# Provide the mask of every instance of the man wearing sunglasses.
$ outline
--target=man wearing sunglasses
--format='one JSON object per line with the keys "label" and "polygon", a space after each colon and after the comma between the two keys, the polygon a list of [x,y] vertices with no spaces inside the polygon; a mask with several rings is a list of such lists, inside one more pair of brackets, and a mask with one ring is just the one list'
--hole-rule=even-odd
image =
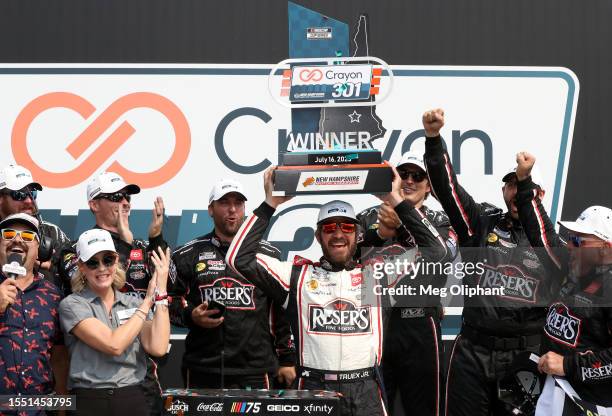
{"label": "man wearing sunglasses", "polygon": [[[365,279],[360,264],[354,260],[359,234],[358,221],[351,205],[342,201],[332,201],[322,206],[319,212],[315,235],[324,255],[319,262],[313,262],[296,256],[293,262],[284,262],[257,250],[276,208],[290,198],[273,196],[272,168],[266,171],[264,178],[266,199],[243,224],[229,248],[226,259],[229,266],[235,271],[246,277],[286,309],[298,350],[298,388],[334,390],[341,393],[341,415],[386,415],[379,384],[378,368],[383,352],[383,330],[381,300],[379,296],[372,296],[373,282]],[[401,181],[396,173],[391,192],[385,199],[404,223],[414,227],[426,227],[421,216],[401,195]],[[445,256],[446,248],[434,237],[420,229],[415,235],[417,245],[430,248],[431,260],[436,261]]]}
{"label": "man wearing sunglasses", "polygon": [[[182,299],[184,307],[176,308],[177,303],[173,302],[171,313],[174,323],[189,328],[189,333],[185,341],[185,353],[183,357],[182,372],[187,388],[221,388],[221,363],[224,359],[224,388],[270,388],[269,374],[277,373],[283,387],[289,387],[295,378],[295,352],[291,342],[291,334],[288,323],[279,304],[275,303],[248,280],[228,269],[224,260],[228,249],[244,219],[246,195],[241,184],[232,180],[221,180],[210,191],[208,211],[214,222],[214,229],[209,233],[193,240],[174,251],[172,258],[169,292],[171,296]],[[280,258],[280,251],[266,242],[262,242],[259,250],[275,258]],[[224,305],[226,311],[219,317],[220,311],[209,304],[214,301]]]}
{"label": "man wearing sunglasses", "polygon": [[[568,234],[567,245],[563,243],[541,203],[531,175],[536,158],[525,152],[517,154],[517,171],[518,185],[517,206],[520,219],[533,247],[542,248],[536,251],[547,269],[555,273],[567,276],[559,293],[549,307],[544,326],[544,335],[538,368],[541,372],[566,378],[582,400],[605,407],[612,407],[612,305],[612,209],[600,206],[592,206],[583,211],[576,221],[560,221],[561,229]],[[552,414],[545,408],[546,390],[538,403],[538,410],[545,414]],[[554,386],[554,382],[549,381],[547,386]]]}
{"label": "man wearing sunglasses", "polygon": [[[61,282],[55,281],[57,272],[52,261],[49,260],[53,254],[58,252],[64,244],[68,243],[69,239],[61,229],[56,225],[42,220],[38,210],[37,201],[38,192],[43,190],[42,186],[33,180],[32,176],[29,170],[19,165],[9,165],[0,170],[0,220],[16,213],[25,213],[33,216],[39,220],[41,240],[47,236],[49,245],[43,249],[51,251],[47,254],[43,254],[48,258],[41,263],[37,263],[38,271],[48,279],[60,286]],[[39,255],[43,255],[42,250],[39,250]]]}
{"label": "man wearing sunglasses", "polygon": [[[61,394],[67,394],[66,387],[68,368],[68,354],[63,342],[60,328],[58,311],[61,298],[59,289],[36,271],[39,242],[39,222],[33,217],[24,213],[16,213],[0,221],[0,306],[0,361],[0,395],[44,395],[55,391]],[[15,256],[22,260],[14,261]]]}
{"label": "man wearing sunglasses", "polygon": [[[465,296],[461,330],[453,346],[447,375],[446,398],[447,415],[486,415],[499,411],[503,404],[498,398],[498,381],[508,376],[509,365],[519,353],[525,351],[538,352],[541,339],[541,329],[545,321],[546,311],[541,305],[546,305],[559,287],[559,279],[544,267],[530,243],[519,219],[516,203],[517,187],[516,173],[512,170],[503,177],[502,194],[507,208],[506,212],[488,203],[477,203],[463,187],[459,184],[440,135],[440,130],[444,124],[444,110],[436,109],[423,114],[423,123],[426,135],[425,160],[433,194],[440,202],[458,236],[462,260],[467,264],[483,264],[484,268],[475,268],[471,274],[467,272],[462,282],[471,288],[504,289],[504,296]],[[541,198],[544,194],[543,187],[537,187]]]}
{"label": "man wearing sunglasses", "polygon": [[[396,393],[400,395],[403,408],[420,415],[437,415],[442,412],[443,372],[443,347],[440,324],[443,312],[439,296],[423,296],[416,300],[411,296],[403,298],[395,298],[396,303],[388,315],[384,348],[383,373],[390,412],[393,413]],[[401,179],[401,192],[404,200],[416,209],[433,227],[408,228],[410,224],[403,224],[394,209],[387,203],[364,210],[357,216],[364,231],[361,254],[368,257],[364,251],[372,247],[371,254],[400,258],[416,247],[414,235],[422,230],[435,238],[440,238],[448,248],[447,255],[440,261],[453,262],[457,252],[457,241],[445,212],[429,209],[424,203],[431,191],[422,155],[410,151],[403,154],[397,166],[397,171]],[[391,287],[403,285],[443,288],[446,282],[446,276],[422,273],[417,276],[408,276],[387,283]]]}
{"label": "man wearing sunglasses", "polygon": [[[100,228],[110,232],[121,263],[126,273],[126,282],[122,291],[129,295],[144,299],[153,270],[149,262],[149,254],[160,246],[164,251],[168,244],[163,240],[162,232],[164,209],[163,201],[161,197],[156,198],[152,212],[152,218],[149,228],[149,241],[134,238],[129,223],[129,218],[131,207],[131,196],[140,192],[140,188],[134,184],[127,184],[120,175],[112,172],[104,172],[93,177],[87,186],[87,198],[89,207],[95,218],[95,228]],[[78,258],[76,254],[76,240],[63,248],[56,260],[59,265],[57,269],[66,294],[70,294],[70,282],[78,267]],[[151,406],[151,414],[159,414],[161,410],[161,390],[156,373],[157,365],[150,357],[147,361],[148,367],[144,383],[146,399]]]}

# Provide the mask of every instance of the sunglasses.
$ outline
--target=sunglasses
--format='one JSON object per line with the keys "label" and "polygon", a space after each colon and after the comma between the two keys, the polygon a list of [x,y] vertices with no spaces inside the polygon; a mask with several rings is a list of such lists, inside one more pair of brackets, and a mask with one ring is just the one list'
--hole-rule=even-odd
{"label": "sunglasses", "polygon": [[343,223],[330,223],[322,224],[321,228],[324,233],[330,234],[335,232],[339,228],[344,234],[352,233],[356,231],[356,223],[347,223],[341,222]]}
{"label": "sunglasses", "polygon": [[402,180],[406,180],[411,177],[414,182],[421,182],[427,178],[427,176],[425,172],[412,171],[398,170],[399,175]]}
{"label": "sunglasses", "polygon": [[17,191],[11,190],[4,193],[8,195],[15,201],[23,201],[27,199],[29,196],[32,200],[36,200],[37,196],[37,190],[33,189],[34,190],[19,190]]}
{"label": "sunglasses", "polygon": [[107,194],[101,194],[94,199],[106,199],[112,202],[120,202],[125,198],[128,203],[131,201],[131,195],[127,193],[123,192],[115,192],[117,193]]}
{"label": "sunglasses", "polygon": [[24,242],[32,242],[39,238],[37,233],[33,231],[23,230],[5,229],[1,229],[1,236],[3,240],[7,240],[9,241],[15,239],[19,235]]}
{"label": "sunglasses", "polygon": [[84,263],[87,268],[91,270],[95,270],[99,267],[101,263],[107,268],[111,267],[116,261],[117,256],[108,254],[110,255],[104,255],[100,263],[100,261],[96,258],[91,258]]}

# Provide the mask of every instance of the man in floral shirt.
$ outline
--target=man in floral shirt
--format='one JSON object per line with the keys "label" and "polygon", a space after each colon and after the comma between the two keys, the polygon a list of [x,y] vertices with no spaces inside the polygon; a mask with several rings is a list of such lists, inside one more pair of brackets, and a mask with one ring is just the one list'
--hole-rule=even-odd
{"label": "man in floral shirt", "polygon": [[[33,217],[23,212],[9,216],[0,222],[0,266],[3,270],[0,274],[0,395],[39,395],[48,394],[54,391],[65,394],[68,358],[63,342],[59,325],[58,308],[61,297],[58,288],[33,270],[38,257],[39,237],[39,222]],[[41,411],[21,411],[0,412],[0,414],[45,414]],[[19,258],[20,262],[15,262],[14,258]]]}

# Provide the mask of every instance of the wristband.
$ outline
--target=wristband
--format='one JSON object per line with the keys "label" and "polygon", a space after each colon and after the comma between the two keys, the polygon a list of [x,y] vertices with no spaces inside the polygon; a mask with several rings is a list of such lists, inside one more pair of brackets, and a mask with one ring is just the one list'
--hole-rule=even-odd
{"label": "wristband", "polygon": [[166,298],[158,300],[155,301],[155,306],[163,305],[167,307],[168,305],[167,295]]}
{"label": "wristband", "polygon": [[159,302],[157,301],[167,300],[169,296],[168,295],[167,293],[159,293],[161,294],[157,294],[154,299],[155,299],[155,303]]}

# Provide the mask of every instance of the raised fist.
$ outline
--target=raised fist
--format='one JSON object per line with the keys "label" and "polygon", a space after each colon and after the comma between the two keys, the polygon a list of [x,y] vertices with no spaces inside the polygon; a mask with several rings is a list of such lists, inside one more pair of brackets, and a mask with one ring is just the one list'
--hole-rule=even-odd
{"label": "raised fist", "polygon": [[534,156],[527,152],[519,152],[516,156],[517,167],[516,172],[517,180],[521,181],[525,179],[531,175],[531,171],[535,163],[536,159]]}
{"label": "raised fist", "polygon": [[422,120],[425,131],[427,137],[435,137],[439,135],[440,130],[444,125],[444,110],[439,108],[432,110],[426,111],[423,115]]}

